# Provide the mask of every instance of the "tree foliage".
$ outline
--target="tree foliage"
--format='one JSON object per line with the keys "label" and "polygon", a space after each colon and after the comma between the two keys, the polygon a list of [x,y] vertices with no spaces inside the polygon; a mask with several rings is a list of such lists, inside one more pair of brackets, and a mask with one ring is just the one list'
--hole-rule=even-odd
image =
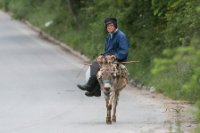
{"label": "tree foliage", "polygon": [[[163,31],[165,40],[165,45],[167,46],[163,52],[162,56],[154,59],[154,66],[151,72],[156,76],[160,78],[161,74],[163,76],[167,73],[172,72],[168,78],[172,78],[168,85],[164,85],[163,91],[167,92],[170,87],[166,87],[174,83],[180,83],[172,87],[174,94],[170,94],[177,98],[183,97],[194,100],[194,101],[200,99],[200,83],[199,68],[200,66],[199,61],[200,57],[199,55],[200,47],[199,34],[200,36],[199,27],[200,21],[198,16],[200,15],[199,6],[200,8],[200,3],[194,0],[190,1],[184,0],[179,0],[177,1],[168,1],[167,6],[167,12],[165,11],[161,14],[166,20],[167,24],[165,30]],[[159,82],[161,85],[166,83]],[[179,76],[173,76],[177,74]]]}

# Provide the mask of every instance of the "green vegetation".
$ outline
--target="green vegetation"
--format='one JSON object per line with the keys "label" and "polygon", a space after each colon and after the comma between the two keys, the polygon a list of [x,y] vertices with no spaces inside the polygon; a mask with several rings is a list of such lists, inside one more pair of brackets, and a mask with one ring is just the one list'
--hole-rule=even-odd
{"label": "green vegetation", "polygon": [[[196,117],[198,122],[200,122],[200,101],[198,101],[197,103],[196,101],[196,105],[198,110],[196,113]],[[200,125],[198,125],[198,126],[194,131],[194,133],[199,133],[200,131]]]}
{"label": "green vegetation", "polygon": [[[195,102],[200,101],[200,19],[200,1],[194,0],[110,0],[55,0],[0,0],[0,7],[10,11],[14,13],[14,17],[18,19],[26,19],[43,30],[91,58],[95,57],[103,51],[105,34],[105,30],[103,22],[106,17],[113,16],[117,18],[119,22],[119,28],[127,34],[130,44],[129,60],[139,60],[141,63],[128,65],[130,77],[135,79],[149,86],[156,86],[157,90],[175,99],[186,99]],[[197,115],[199,120],[200,119],[200,115]]]}

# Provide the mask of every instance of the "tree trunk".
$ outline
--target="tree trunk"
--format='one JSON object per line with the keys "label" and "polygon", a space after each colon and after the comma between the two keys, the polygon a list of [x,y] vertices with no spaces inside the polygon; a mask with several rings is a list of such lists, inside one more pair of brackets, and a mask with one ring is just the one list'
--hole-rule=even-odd
{"label": "tree trunk", "polygon": [[72,21],[73,20],[77,30],[81,29],[80,28],[80,22],[78,18],[77,11],[76,7],[77,9],[79,6],[77,5],[79,5],[78,1],[74,0],[67,0],[68,4],[68,8],[70,13],[72,17]]}

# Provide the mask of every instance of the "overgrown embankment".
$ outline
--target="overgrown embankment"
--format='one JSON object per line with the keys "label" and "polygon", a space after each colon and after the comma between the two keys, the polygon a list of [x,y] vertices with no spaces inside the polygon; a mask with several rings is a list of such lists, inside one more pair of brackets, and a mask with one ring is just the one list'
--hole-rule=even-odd
{"label": "overgrown embankment", "polygon": [[[91,58],[95,57],[99,54],[103,52],[104,44],[104,39],[106,34],[103,22],[106,17],[111,16],[118,18],[119,28],[127,34],[130,43],[129,56],[129,60],[139,60],[141,63],[128,65],[130,77],[138,81],[143,84],[150,86],[154,86],[157,90],[175,99],[186,99],[197,103],[199,109],[200,91],[200,28],[200,2],[195,0],[170,0],[166,1],[154,0],[130,0],[126,1],[122,0],[103,0],[99,1],[93,0],[42,0],[0,0],[0,6],[6,10],[9,10],[14,13],[14,17],[18,19],[26,19],[43,30],[48,33]],[[198,119],[200,119],[200,113],[197,113]]]}

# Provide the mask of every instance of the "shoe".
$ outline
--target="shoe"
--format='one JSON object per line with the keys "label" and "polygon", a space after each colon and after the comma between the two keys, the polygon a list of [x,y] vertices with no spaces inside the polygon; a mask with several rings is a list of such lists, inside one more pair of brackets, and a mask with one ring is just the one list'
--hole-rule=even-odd
{"label": "shoe", "polygon": [[89,87],[89,86],[86,85],[88,84],[82,85],[78,84],[77,87],[82,90],[85,91],[87,91]]}
{"label": "shoe", "polygon": [[101,95],[101,93],[97,93],[95,92],[96,93],[90,92],[86,92],[85,95],[89,97],[96,96],[96,97],[100,97]]}
{"label": "shoe", "polygon": [[95,87],[98,82],[97,77],[95,76],[91,76],[88,81],[85,85],[81,85],[79,83],[77,86],[78,88],[84,91],[88,91],[91,92]]}
{"label": "shoe", "polygon": [[96,97],[100,97],[101,96],[101,92],[99,84],[99,82],[94,89],[93,91],[89,92],[90,91],[86,92],[85,91],[85,95],[89,97],[96,96]]}

